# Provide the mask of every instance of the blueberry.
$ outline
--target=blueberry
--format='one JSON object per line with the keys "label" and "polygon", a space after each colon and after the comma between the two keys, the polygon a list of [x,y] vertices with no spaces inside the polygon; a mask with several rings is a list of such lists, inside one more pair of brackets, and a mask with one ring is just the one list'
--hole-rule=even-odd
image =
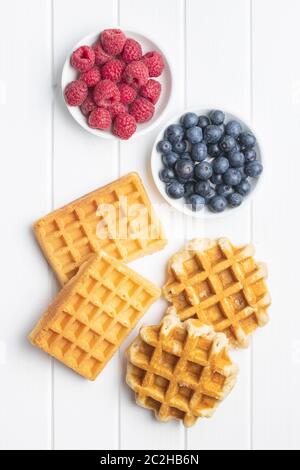
{"label": "blueberry", "polygon": [[212,124],[216,125],[220,125],[224,123],[225,118],[225,114],[221,111],[219,110],[215,110],[211,112],[209,116],[212,123]]}
{"label": "blueberry", "polygon": [[237,141],[235,141],[235,144],[233,148],[228,153],[238,152],[242,152],[241,148]]}
{"label": "blueberry", "polygon": [[225,135],[221,141],[220,144],[220,148],[225,152],[229,152],[235,148],[236,143],[235,139],[231,136],[227,135]]}
{"label": "blueberry", "polygon": [[209,125],[205,128],[204,133],[204,137],[205,141],[209,144],[218,143],[222,137],[223,133],[221,128],[215,125]]}
{"label": "blueberry", "polygon": [[201,128],[196,126],[195,126],[188,129],[187,129],[186,133],[186,137],[189,142],[193,145],[202,142],[203,138],[203,133]]}
{"label": "blueberry", "polygon": [[247,177],[247,175],[246,175],[244,167],[240,167],[242,168],[238,168],[239,173],[240,172],[242,180],[246,179]]}
{"label": "blueberry", "polygon": [[176,153],[172,152],[165,155],[163,155],[162,158],[163,163],[165,167],[170,169],[174,168],[175,164],[177,161],[179,157]]}
{"label": "blueberry", "polygon": [[224,196],[225,198],[229,196],[233,191],[232,187],[227,185],[221,184],[216,186],[216,191],[219,196]]}
{"label": "blueberry", "polygon": [[195,171],[195,175],[197,179],[202,180],[206,180],[210,179],[213,173],[213,170],[211,164],[207,162],[203,162],[196,166]]}
{"label": "blueberry", "polygon": [[186,180],[190,179],[193,176],[194,172],[194,165],[192,161],[183,159],[178,159],[175,165],[175,171],[178,177],[179,177]]}
{"label": "blueberry", "polygon": [[210,200],[210,207],[213,212],[220,213],[224,211],[227,207],[227,201],[225,197],[217,195]]}
{"label": "blueberry", "polygon": [[197,212],[203,209],[206,203],[205,198],[202,197],[197,194],[193,194],[188,198],[187,202],[191,205],[193,211],[196,212]]}
{"label": "blueberry", "polygon": [[210,190],[208,194],[205,198],[206,199],[206,203],[209,204],[213,197],[214,198],[216,195],[216,191],[211,187],[210,186]]}
{"label": "blueberry", "polygon": [[183,153],[185,154],[180,155],[180,159],[183,160],[188,160],[192,161],[192,157],[190,153],[188,152]]}
{"label": "blueberry", "polygon": [[172,169],[164,168],[166,169],[162,169],[159,174],[160,180],[165,183],[169,183],[170,182],[175,178],[175,174],[173,170]]}
{"label": "blueberry", "polygon": [[222,124],[218,126],[220,130],[222,133],[222,138],[225,134],[225,126],[226,125]]}
{"label": "blueberry", "polygon": [[252,162],[256,160],[257,156],[256,150],[252,148],[253,149],[248,149],[244,151],[244,154],[246,163]]}
{"label": "blueberry", "polygon": [[166,139],[173,144],[180,142],[183,139],[184,135],[184,128],[180,125],[176,124],[173,124],[167,128],[165,135]]}
{"label": "blueberry", "polygon": [[243,149],[249,149],[253,148],[256,144],[256,139],[254,135],[252,133],[248,132],[244,132],[239,135],[239,142]]}
{"label": "blueberry", "polygon": [[187,198],[191,196],[191,195],[195,193],[194,187],[194,183],[193,182],[189,182],[185,184],[185,191],[184,196]]}
{"label": "blueberry", "polygon": [[179,199],[183,197],[185,192],[185,188],[184,185],[176,181],[173,181],[167,185],[166,190],[168,196],[173,199]]}
{"label": "blueberry", "polygon": [[173,145],[173,151],[178,154],[180,155],[185,153],[187,149],[187,142],[183,140]]}
{"label": "blueberry", "polygon": [[228,200],[229,205],[233,208],[239,207],[242,203],[243,202],[243,198],[241,195],[241,194],[235,192],[229,195],[227,200]]}
{"label": "blueberry", "polygon": [[245,167],[245,171],[246,175],[251,177],[254,178],[258,178],[261,174],[263,171],[263,166],[260,162],[256,161],[248,163]]}
{"label": "blueberry", "polygon": [[243,196],[247,196],[251,191],[251,185],[249,181],[247,180],[243,180],[240,184],[235,187],[237,193],[238,193]]}
{"label": "blueberry", "polygon": [[198,117],[195,113],[187,113],[181,117],[181,124],[187,129],[192,127],[197,126],[199,118]]}
{"label": "blueberry", "polygon": [[193,178],[185,178],[177,177],[176,175],[175,180],[181,184],[185,185],[189,182],[193,182]]}
{"label": "blueberry", "polygon": [[199,162],[200,162],[206,159],[207,158],[208,152],[206,144],[203,142],[199,143],[198,143],[192,146],[191,154],[194,161]]}
{"label": "blueberry", "polygon": [[214,173],[211,178],[211,182],[215,185],[223,184],[223,176],[220,174],[218,174]]}
{"label": "blueberry", "polygon": [[207,181],[202,181],[195,184],[195,193],[205,198],[209,195],[211,187],[209,182]]}
{"label": "blueberry", "polygon": [[231,167],[238,168],[243,167],[243,166],[245,162],[245,157],[243,153],[235,150],[233,151],[231,151],[228,155],[228,159]]}
{"label": "blueberry", "polygon": [[207,127],[209,124],[210,126],[210,121],[208,117],[202,115],[201,117],[200,115],[198,122],[198,126],[203,129]]}
{"label": "blueberry", "polygon": [[212,165],[213,165],[213,170],[215,174],[218,174],[223,175],[229,169],[230,165],[228,159],[224,157],[220,157],[215,160],[214,161]]}
{"label": "blueberry", "polygon": [[242,132],[242,128],[239,122],[235,121],[236,120],[231,120],[226,124],[225,129],[226,134],[235,138],[236,139]]}
{"label": "blueberry", "polygon": [[167,154],[171,152],[172,152],[172,144],[167,140],[162,140],[157,144],[157,148],[158,152],[162,153],[163,154]]}
{"label": "blueberry", "polygon": [[229,186],[234,186],[239,185],[242,179],[241,173],[237,170],[239,169],[229,168],[226,172],[223,177],[224,183]]}
{"label": "blueberry", "polygon": [[215,144],[210,144],[208,147],[208,153],[210,157],[215,158],[221,155],[222,152],[218,144],[217,143]]}

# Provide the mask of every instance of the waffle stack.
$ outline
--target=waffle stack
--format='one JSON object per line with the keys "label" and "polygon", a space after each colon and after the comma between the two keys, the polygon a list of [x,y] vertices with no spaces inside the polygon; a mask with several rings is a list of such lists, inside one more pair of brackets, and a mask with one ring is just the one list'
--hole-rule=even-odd
{"label": "waffle stack", "polygon": [[[265,326],[269,319],[268,311],[271,301],[266,284],[267,266],[254,260],[255,250],[251,244],[236,248],[226,237],[218,240],[194,240],[170,259],[168,266],[168,279],[163,289],[164,297],[171,304],[160,325],[144,327],[128,349],[127,383],[134,392],[138,404],[153,411],[159,421],[180,420],[188,427],[194,424],[198,419],[211,417],[220,403],[225,399],[236,383],[238,369],[230,356],[229,349],[248,347],[251,335],[260,327]],[[133,173],[48,215],[35,224],[34,230],[42,249],[63,287],[29,336],[30,342],[86,378],[94,381],[146,311],[161,294],[161,290],[128,267],[125,263],[162,249],[166,244],[161,227],[138,175]]]}
{"label": "waffle stack", "polygon": [[136,173],[132,173],[44,217],[33,226],[38,241],[45,255],[61,283],[65,286],[47,310],[29,336],[31,342],[87,379],[95,380],[104,367],[142,316],[156,299],[161,296],[161,290],[127,267],[124,263],[155,252],[163,248],[166,244],[161,225],[157,218],[140,178]]}
{"label": "waffle stack", "polygon": [[244,348],[249,346],[249,339],[256,329],[267,324],[269,318],[268,311],[271,301],[265,280],[267,276],[267,267],[262,263],[257,263],[254,258],[255,250],[251,244],[237,248],[226,238],[215,240],[202,239],[190,242],[183,250],[171,257],[168,268],[168,280],[162,292],[171,305],[160,325],[142,328],[139,335],[127,351],[128,360],[127,383],[135,393],[137,403],[146,408],[153,410],[157,419],[163,421],[179,419],[187,426],[193,425],[198,418],[211,417],[217,407],[226,397],[235,385],[238,369],[229,356],[229,348]]}

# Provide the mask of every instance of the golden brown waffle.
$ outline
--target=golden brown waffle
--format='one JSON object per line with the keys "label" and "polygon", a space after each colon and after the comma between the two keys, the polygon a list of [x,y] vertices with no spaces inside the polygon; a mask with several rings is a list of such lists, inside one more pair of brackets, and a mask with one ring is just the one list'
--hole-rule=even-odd
{"label": "golden brown waffle", "polygon": [[88,261],[84,263],[77,274],[62,290],[29,336],[31,342],[89,380],[94,380],[102,370],[145,312],[161,294],[161,290],[137,274],[122,263],[102,252],[99,256],[93,254]]}
{"label": "golden brown waffle", "polygon": [[196,318],[207,324],[213,325],[215,331],[225,333],[234,347],[247,347],[249,343],[249,336],[259,327],[265,326],[269,319],[268,310],[271,300],[265,281],[267,274],[267,268],[265,264],[256,262],[253,257],[255,253],[254,247],[250,244],[242,247],[234,247],[228,239],[223,238],[215,241],[205,239],[201,240],[196,240],[188,244],[184,251],[177,253],[170,261],[168,271],[169,278],[164,290],[165,297],[176,309],[181,320]]}
{"label": "golden brown waffle", "polygon": [[98,253],[102,250],[120,261],[128,262],[163,249],[166,243],[161,226],[154,213],[153,208],[140,178],[136,173],[132,173],[108,185],[87,195],[39,220],[33,227],[38,241],[44,253],[62,284],[64,284],[74,276],[83,262],[93,253]]}
{"label": "golden brown waffle", "polygon": [[127,352],[128,359],[127,382],[130,387],[135,392],[137,404],[154,411],[157,419],[161,421],[168,421],[172,419],[182,420],[185,426],[189,427],[195,423],[199,417],[208,418],[212,416],[216,408],[232,389],[236,382],[238,368],[231,360],[228,354],[228,340],[223,333],[215,333],[212,327],[204,324],[198,320],[188,320],[182,324],[179,319],[174,308],[170,308],[168,314],[160,325],[141,328],[139,336],[130,347]]}

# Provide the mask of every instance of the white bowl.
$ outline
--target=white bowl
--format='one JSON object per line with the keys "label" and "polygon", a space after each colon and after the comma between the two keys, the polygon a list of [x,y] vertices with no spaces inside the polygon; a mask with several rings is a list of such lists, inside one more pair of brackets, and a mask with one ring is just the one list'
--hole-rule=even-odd
{"label": "white bowl", "polygon": [[[153,50],[160,52],[164,58],[165,64],[165,68],[162,76],[158,78],[162,86],[162,92],[159,100],[156,106],[155,114],[150,122],[142,124],[138,124],[137,130],[133,137],[139,136],[143,135],[151,130],[160,123],[163,119],[172,94],[172,76],[170,63],[160,47],[153,41],[141,34],[134,32],[125,30],[124,32],[127,37],[137,40],[141,45],[143,50],[143,54]],[[82,45],[93,45],[97,40],[99,38],[100,32],[93,33],[80,40],[72,49],[66,60],[63,68],[61,85],[63,94],[68,83],[78,78],[78,72],[70,65],[70,59],[72,52]],[[111,131],[103,131],[91,128],[88,126],[86,117],[81,112],[80,107],[73,107],[69,106],[65,103],[70,113],[77,123],[90,133],[101,138],[119,140],[119,138],[113,135]]]}
{"label": "white bowl", "polygon": [[[207,115],[211,110],[200,110],[195,111],[190,109],[184,111],[169,121],[158,135],[153,147],[151,158],[151,168],[154,181],[159,191],[163,197],[169,204],[182,213],[199,219],[218,218],[231,214],[242,208],[253,199],[254,195],[261,184],[263,173],[259,179],[251,179],[252,189],[248,196],[245,197],[242,205],[237,208],[232,208],[228,207],[223,213],[213,213],[206,205],[200,212],[194,212],[186,203],[184,198],[177,200],[171,199],[166,193],[166,184],[160,180],[159,175],[160,170],[163,169],[161,154],[157,150],[157,145],[159,141],[163,140],[165,131],[169,125],[179,123],[181,116],[188,112],[194,112],[199,115]],[[262,155],[261,146],[256,134],[246,122],[235,115],[226,112],[226,118],[225,123],[231,120],[236,120],[241,124],[244,131],[252,132],[256,136],[257,142],[255,149],[257,153],[257,160],[264,164]]]}

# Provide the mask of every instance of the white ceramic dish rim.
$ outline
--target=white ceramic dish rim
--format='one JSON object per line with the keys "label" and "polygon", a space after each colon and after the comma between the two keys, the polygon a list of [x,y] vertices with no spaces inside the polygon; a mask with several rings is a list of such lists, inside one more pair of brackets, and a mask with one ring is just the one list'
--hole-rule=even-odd
{"label": "white ceramic dish rim", "polygon": [[258,180],[252,180],[256,182],[251,192],[244,200],[242,205],[237,208],[227,208],[223,213],[217,213],[211,212],[206,206],[203,211],[193,212],[187,205],[183,203],[184,199],[176,200],[169,198],[165,191],[165,183],[162,182],[159,177],[159,172],[163,167],[161,160],[161,156],[157,150],[157,145],[159,141],[163,139],[164,133],[168,126],[175,123],[179,123],[180,117],[186,113],[190,112],[194,112],[199,115],[207,115],[212,109],[222,109],[217,107],[206,107],[200,110],[191,109],[191,108],[183,110],[183,111],[176,115],[166,123],[164,128],[158,135],[153,146],[151,157],[151,170],[154,181],[157,188],[164,200],[178,211],[188,216],[200,219],[211,219],[224,218],[244,209],[253,201],[254,197],[261,188],[262,182],[264,180],[265,166],[261,141],[257,133],[248,122],[237,115],[225,110],[222,108],[226,116],[226,121],[234,119],[241,123],[244,130],[252,132],[256,137],[257,141],[256,146],[257,156],[257,160],[261,162],[264,167],[264,171]]}
{"label": "white ceramic dish rim", "polygon": [[[138,127],[137,131],[130,140],[131,141],[135,138],[146,134],[158,126],[164,119],[173,97],[173,68],[170,59],[161,46],[156,40],[154,41],[149,35],[145,36],[142,32],[130,30],[122,28],[127,37],[131,37],[133,38],[140,37],[153,44],[156,50],[162,53],[165,59],[166,67],[169,76],[168,89],[165,91],[166,95],[166,103],[159,116],[153,118],[150,122],[145,124],[143,128]],[[82,120],[77,118],[77,116],[74,111],[77,107],[68,106],[64,98],[64,89],[70,80],[66,78],[68,74],[68,70],[70,66],[70,59],[72,52],[82,45],[90,45],[94,43],[99,36],[100,32],[99,31],[88,34],[84,37],[73,46],[68,55],[63,66],[61,78],[61,90],[64,104],[75,121],[86,131],[98,137],[110,140],[120,141],[120,139],[111,133],[91,128]]]}

